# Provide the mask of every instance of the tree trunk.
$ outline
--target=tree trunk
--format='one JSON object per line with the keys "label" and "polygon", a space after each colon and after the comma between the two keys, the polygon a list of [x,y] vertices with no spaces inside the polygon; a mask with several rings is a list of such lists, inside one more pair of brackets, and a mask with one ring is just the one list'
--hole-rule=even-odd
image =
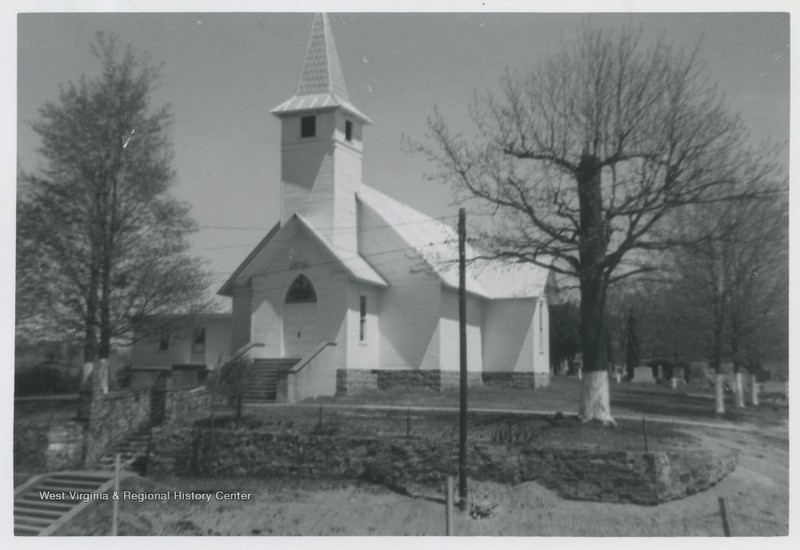
{"label": "tree trunk", "polygon": [[715,375],[715,394],[716,414],[724,414],[725,412],[724,396],[723,385],[723,374],[719,372]]}
{"label": "tree trunk", "polygon": [[730,309],[730,345],[731,349],[734,373],[734,381],[735,403],[737,408],[745,408],[744,387],[742,368],[742,355],[740,347],[741,338],[740,334],[741,332],[737,313],[732,303]]}
{"label": "tree trunk", "polygon": [[754,406],[759,406],[759,390],[757,378],[755,374],[750,375],[751,404]]}
{"label": "tree trunk", "polygon": [[713,309],[712,345],[710,362],[715,374],[715,402],[716,406],[715,410],[717,414],[725,414],[725,405],[722,379],[721,364],[723,340],[724,320],[724,310],[722,303],[721,291],[719,291],[715,281],[715,291]]}
{"label": "tree trunk", "polygon": [[734,387],[737,408],[745,408],[744,387],[744,376],[742,372],[735,372],[735,389]]}
{"label": "tree trunk", "polygon": [[607,247],[607,239],[602,207],[601,170],[599,163],[593,155],[585,155],[579,164],[576,176],[578,188],[581,227],[579,233],[579,254],[581,266],[580,288],[581,300],[581,319],[580,324],[583,359],[583,376],[579,415],[585,421],[597,420],[606,424],[615,422],[611,416],[607,367],[607,335],[605,329],[605,300],[607,281],[603,264]]}
{"label": "tree trunk", "polygon": [[99,368],[98,373],[100,388],[102,393],[108,393],[109,387],[109,370],[108,366],[111,348],[111,330],[110,307],[110,288],[109,275],[105,272],[103,276],[102,291],[100,309],[100,339],[98,348]]}
{"label": "tree trunk", "polygon": [[84,318],[84,344],[83,348],[84,360],[81,385],[82,389],[93,389],[93,384],[92,380],[97,353],[96,322],[96,286],[97,278],[96,271],[92,269],[89,283],[90,287],[87,295],[86,306],[86,312]]}

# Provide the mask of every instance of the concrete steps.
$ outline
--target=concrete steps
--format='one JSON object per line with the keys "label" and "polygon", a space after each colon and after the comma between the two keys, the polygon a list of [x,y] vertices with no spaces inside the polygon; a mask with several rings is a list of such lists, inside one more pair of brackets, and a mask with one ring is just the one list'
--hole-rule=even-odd
{"label": "concrete steps", "polygon": [[149,426],[132,434],[122,441],[113,447],[97,461],[97,467],[102,470],[106,470],[113,471],[115,467],[115,458],[117,453],[121,454],[120,461],[122,469],[135,469],[136,464],[146,459],[149,454],[150,441],[151,437]]}
{"label": "concrete steps", "polygon": [[243,395],[245,401],[252,402],[261,402],[272,401],[276,400],[278,371],[288,370],[298,362],[301,358],[275,358],[273,359],[255,359],[248,373],[248,377],[247,386]]}
{"label": "concrete steps", "polygon": [[[50,534],[76,514],[89,503],[73,495],[69,492],[92,493],[102,493],[111,488],[114,482],[112,471],[76,471],[74,472],[59,472],[37,476],[15,489],[14,500],[14,534],[20,536],[41,536]],[[41,493],[46,491],[54,494],[65,495],[63,499],[51,500],[44,498]]]}

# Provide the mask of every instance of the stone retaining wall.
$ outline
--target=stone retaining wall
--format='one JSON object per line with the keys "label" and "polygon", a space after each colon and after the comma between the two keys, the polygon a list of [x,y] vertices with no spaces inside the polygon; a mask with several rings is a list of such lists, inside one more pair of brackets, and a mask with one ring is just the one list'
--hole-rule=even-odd
{"label": "stone retaining wall", "polygon": [[27,471],[36,471],[46,468],[47,460],[48,434],[49,426],[45,424],[14,425],[14,438],[13,449],[14,467]]}
{"label": "stone retaining wall", "polygon": [[110,448],[121,441],[127,436],[149,424],[151,416],[151,395],[149,390],[112,392],[107,394],[95,392],[88,407],[88,415],[85,434],[85,464],[90,467]]}
{"label": "stone retaining wall", "polygon": [[212,397],[205,386],[191,389],[182,389],[168,390],[166,397],[165,423],[180,425],[189,425],[208,415],[212,405]]}
{"label": "stone retaining wall", "polygon": [[[456,474],[457,446],[440,440],[420,438],[349,437],[249,430],[213,430],[172,427],[153,431],[149,472],[219,476],[236,476],[330,478],[359,478],[403,488],[409,484],[440,484],[447,476]],[[529,446],[482,444],[472,444],[469,448],[468,475],[475,479],[511,483],[536,480],[558,492],[565,498],[652,505],[689,495],[707,489],[733,470],[736,464],[736,454],[718,456],[703,450],[696,450],[647,453],[627,451],[595,451],[575,449],[540,449]]]}
{"label": "stone retaining wall", "polygon": [[49,471],[66,470],[81,467],[83,457],[83,440],[84,426],[77,422],[69,422],[51,426],[47,432],[46,469]]}

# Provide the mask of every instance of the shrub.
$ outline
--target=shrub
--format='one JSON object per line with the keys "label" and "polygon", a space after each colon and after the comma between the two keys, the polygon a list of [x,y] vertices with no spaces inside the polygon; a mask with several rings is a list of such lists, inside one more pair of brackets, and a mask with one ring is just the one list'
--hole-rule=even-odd
{"label": "shrub", "polygon": [[80,374],[72,375],[67,374],[56,368],[40,366],[15,371],[15,395],[19,396],[68,393],[77,392],[80,388]]}

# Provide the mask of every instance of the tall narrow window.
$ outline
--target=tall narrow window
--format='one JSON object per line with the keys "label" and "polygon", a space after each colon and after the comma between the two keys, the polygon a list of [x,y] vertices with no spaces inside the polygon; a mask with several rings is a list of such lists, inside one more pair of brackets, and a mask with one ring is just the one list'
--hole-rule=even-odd
{"label": "tall narrow window", "polygon": [[194,329],[194,344],[200,345],[205,344],[205,328]]}
{"label": "tall narrow window", "polygon": [[366,296],[362,295],[360,298],[360,306],[359,329],[359,342],[365,342],[366,338],[366,329],[367,309],[367,305]]}
{"label": "tall narrow window", "polygon": [[301,118],[301,137],[304,138],[315,137],[316,133],[316,116],[305,116]]}
{"label": "tall narrow window", "polygon": [[159,350],[162,351],[168,350],[169,346],[169,334],[167,333],[162,333],[159,340]]}
{"label": "tall narrow window", "polygon": [[352,141],[353,125],[352,121],[346,119],[345,124],[345,137],[346,141],[350,142]]}
{"label": "tall narrow window", "polygon": [[540,300],[538,303],[539,309],[539,352],[543,353],[544,349],[543,344],[544,340],[543,321],[543,308],[544,302]]}

